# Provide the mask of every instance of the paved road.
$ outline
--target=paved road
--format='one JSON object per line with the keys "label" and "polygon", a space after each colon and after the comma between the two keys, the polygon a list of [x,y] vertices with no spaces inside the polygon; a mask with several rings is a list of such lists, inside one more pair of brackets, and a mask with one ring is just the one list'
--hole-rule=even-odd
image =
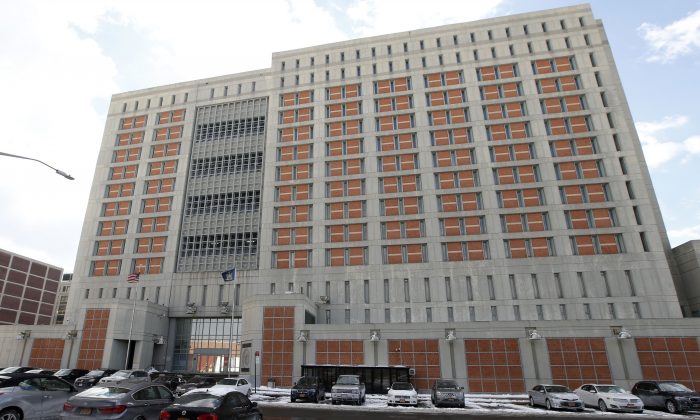
{"label": "paved road", "polygon": [[[501,420],[522,420],[526,418],[523,414],[515,415],[508,413],[500,413],[496,410],[487,412],[482,411],[458,410],[447,412],[422,412],[416,410],[392,413],[384,411],[379,412],[366,408],[357,408],[353,410],[328,408],[318,406],[308,407],[301,405],[261,405],[261,410],[264,416],[264,420],[314,420],[375,419],[379,418],[391,420],[424,419],[434,420],[446,418],[451,419],[478,419],[489,418]],[[566,413],[562,412],[552,413],[542,411],[542,418],[550,418],[554,420],[573,420],[606,419],[611,420],[610,414],[602,414],[593,412],[583,413]],[[669,416],[659,412],[659,417],[655,416],[653,412],[645,411],[645,415],[638,415],[630,414],[613,416],[619,419],[624,418],[641,420],[660,419],[669,420]],[[680,416],[676,418],[684,418]]]}

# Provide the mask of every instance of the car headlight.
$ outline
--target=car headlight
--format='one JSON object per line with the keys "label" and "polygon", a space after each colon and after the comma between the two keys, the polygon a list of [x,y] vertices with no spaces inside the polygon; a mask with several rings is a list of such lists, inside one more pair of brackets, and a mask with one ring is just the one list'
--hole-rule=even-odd
{"label": "car headlight", "polygon": [[355,394],[359,394],[359,390],[355,389],[354,389],[350,391],[352,392],[350,393]]}

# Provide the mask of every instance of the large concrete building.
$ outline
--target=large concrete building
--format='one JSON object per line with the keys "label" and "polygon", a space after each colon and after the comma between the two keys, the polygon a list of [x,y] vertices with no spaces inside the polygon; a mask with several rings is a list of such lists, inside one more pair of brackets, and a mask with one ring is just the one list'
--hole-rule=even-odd
{"label": "large concrete building", "polygon": [[[690,383],[700,377],[699,324],[683,317],[676,290],[670,247],[639,142],[603,27],[587,5],[582,5],[323,45],[273,54],[271,68],[118,94],[112,98],[87,210],[65,318],[78,347],[62,362],[79,367],[157,366],[168,370],[222,372],[229,368],[288,386],[307,369],[365,365],[364,377],[377,388],[408,368],[417,387],[425,390],[436,377],[455,377],[472,392],[518,392],[538,381],[556,381],[575,386],[584,381],[615,381],[624,386],[643,377],[676,378]],[[236,267],[236,281],[224,283],[220,273]],[[141,273],[138,285],[126,283],[130,273]],[[398,367],[393,374],[373,366]]]}

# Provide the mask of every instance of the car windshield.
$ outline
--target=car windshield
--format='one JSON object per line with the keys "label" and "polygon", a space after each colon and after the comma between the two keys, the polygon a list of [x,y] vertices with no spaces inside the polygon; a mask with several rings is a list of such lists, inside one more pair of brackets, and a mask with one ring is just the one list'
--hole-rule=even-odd
{"label": "car windshield", "polygon": [[623,389],[617,386],[611,385],[597,385],[596,388],[598,392],[603,393],[625,393],[627,392]]}
{"label": "car windshield", "polygon": [[173,404],[175,405],[185,407],[198,407],[215,408],[219,406],[221,402],[222,397],[206,393],[195,393],[182,396]]}
{"label": "car windshield", "polygon": [[67,375],[71,373],[71,369],[61,369],[54,373],[55,376],[60,376]]}
{"label": "car windshield", "polygon": [[168,382],[176,378],[174,377],[162,376],[158,376],[154,381],[159,383]]}
{"label": "car windshield", "polygon": [[359,385],[359,378],[354,376],[342,376],[338,378],[337,383],[337,384],[342,385]]}
{"label": "car windshield", "polygon": [[221,380],[216,384],[223,385],[237,385],[237,379],[227,378]]}
{"label": "car windshield", "polygon": [[101,376],[105,373],[104,372],[103,370],[94,370],[89,372],[88,372],[86,376],[90,376],[95,377]]}
{"label": "car windshield", "polygon": [[23,368],[19,367],[9,367],[4,369],[0,372],[1,373],[13,373]]}
{"label": "car windshield", "polygon": [[130,389],[121,387],[101,387],[100,386],[96,387],[90,388],[78,394],[80,397],[99,398],[114,398],[130,392]]}
{"label": "car windshield", "polygon": [[659,383],[659,387],[662,391],[669,392],[692,392],[692,390],[691,390],[685,386],[679,383]]}
{"label": "car windshield", "polygon": [[298,381],[297,385],[302,386],[313,386],[317,383],[316,378],[310,377],[303,377]]}
{"label": "car windshield", "polygon": [[456,382],[452,381],[438,381],[436,385],[436,388],[445,389],[457,389],[458,387]]}
{"label": "car windshield", "polygon": [[125,370],[120,370],[111,375],[111,376],[118,377],[124,377],[124,378],[128,377],[131,373],[131,371]]}
{"label": "car windshield", "polygon": [[545,386],[546,391],[552,393],[566,393],[571,391],[566,387],[564,386],[557,386]]}
{"label": "car windshield", "polygon": [[412,384],[405,382],[397,382],[392,385],[392,389],[395,390],[413,390],[413,388]]}

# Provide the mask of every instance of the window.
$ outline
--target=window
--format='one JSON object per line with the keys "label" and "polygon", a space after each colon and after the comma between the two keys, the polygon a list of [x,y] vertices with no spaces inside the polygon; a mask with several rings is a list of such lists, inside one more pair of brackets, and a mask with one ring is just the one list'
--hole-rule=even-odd
{"label": "window", "polygon": [[611,297],[611,290],[608,277],[606,272],[605,271],[601,271],[600,273],[601,279],[603,282],[605,289],[605,296],[607,297]]}
{"label": "window", "polygon": [[325,284],[325,295],[329,300],[331,296],[331,286],[330,281],[326,281]]}
{"label": "window", "polygon": [[433,321],[432,316],[432,308],[428,307],[426,307],[426,322],[431,322]]}
{"label": "window", "polygon": [[540,289],[538,279],[536,274],[531,274],[531,278],[533,291],[534,297],[535,299],[539,299],[541,298],[540,293]]}
{"label": "window", "polygon": [[577,276],[579,284],[580,289],[581,297],[588,297],[587,289],[585,284],[584,277],[582,272],[577,272]]}
{"label": "window", "polygon": [[566,306],[565,304],[561,304],[559,305],[560,315],[562,320],[567,320],[568,318]]}
{"label": "window", "polygon": [[363,285],[364,289],[364,302],[365,304],[369,304],[370,302],[370,289],[369,280],[364,280]]}
{"label": "window", "polygon": [[521,319],[520,309],[519,305],[514,305],[513,307],[514,315],[514,319],[518,321],[522,320]]}
{"label": "window", "polygon": [[327,324],[331,324],[331,311],[328,309],[326,309],[325,312],[325,323]]}
{"label": "window", "polygon": [[288,282],[288,286],[287,291],[289,292],[293,292],[294,290],[294,283],[292,282]]}
{"label": "window", "polygon": [[617,316],[615,308],[614,303],[608,303],[608,310],[610,319],[617,319]]}
{"label": "window", "polygon": [[389,303],[390,301],[390,294],[389,279],[384,279],[383,287],[384,293],[384,301],[385,303]]}
{"label": "window", "polygon": [[270,286],[270,294],[273,295],[274,295],[276,291],[275,288],[276,290],[276,285],[275,283],[271,283]]}
{"label": "window", "polygon": [[583,304],[584,313],[585,319],[589,319],[588,320],[592,319],[590,304],[585,303],[587,304]]}
{"label": "window", "polygon": [[345,317],[345,324],[350,324],[351,318],[351,316],[350,309],[345,309],[344,313]]}
{"label": "window", "polygon": [[430,302],[431,300],[430,281],[430,279],[428,278],[424,278],[424,286],[425,300],[426,302]]}
{"label": "window", "polygon": [[630,296],[635,296],[637,295],[631,272],[630,270],[625,270],[624,273],[628,286],[629,290]]}
{"label": "window", "polygon": [[371,322],[370,317],[370,309],[364,309],[364,322],[365,324],[369,324]]}
{"label": "window", "polygon": [[406,302],[410,302],[410,285],[408,277],[403,279],[404,295],[404,301]]}
{"label": "window", "polygon": [[384,313],[384,322],[387,323],[391,323],[391,312],[389,308],[385,308]]}
{"label": "window", "polygon": [[345,281],[344,284],[344,302],[347,304],[351,303],[350,302],[350,283],[349,281]]}
{"label": "window", "polygon": [[311,298],[312,292],[312,282],[307,282],[306,285],[306,296],[310,298]]}
{"label": "window", "polygon": [[491,306],[491,320],[493,321],[497,321],[498,319],[498,315],[497,306]]}
{"label": "window", "polygon": [[474,321],[476,320],[475,313],[475,307],[473,306],[469,306],[469,321]]}
{"label": "window", "polygon": [[411,308],[405,308],[405,322],[407,323],[411,323],[412,321]]}
{"label": "window", "polygon": [[466,284],[467,300],[469,301],[473,301],[474,299],[472,283],[472,279],[471,276],[466,276]]}
{"label": "window", "polygon": [[557,295],[558,298],[564,298],[562,284],[561,280],[560,275],[559,273],[554,273],[554,278]]}
{"label": "window", "polygon": [[489,292],[489,299],[491,300],[495,300],[495,292],[493,278],[491,275],[487,275],[487,284]]}
{"label": "window", "polygon": [[642,317],[642,315],[640,311],[640,306],[638,302],[633,302],[633,308],[634,314],[637,319],[641,319]]}
{"label": "window", "polygon": [[448,322],[454,322],[454,312],[453,307],[447,307],[447,318]]}
{"label": "window", "polygon": [[516,284],[515,277],[512,273],[508,276],[509,278],[509,282],[511,291],[511,295],[512,299],[518,299],[517,289]]}
{"label": "window", "polygon": [[538,320],[544,320],[543,305],[536,305],[536,309],[537,315]]}
{"label": "window", "polygon": [[452,301],[452,296],[451,281],[450,277],[445,277],[445,285],[446,301]]}

